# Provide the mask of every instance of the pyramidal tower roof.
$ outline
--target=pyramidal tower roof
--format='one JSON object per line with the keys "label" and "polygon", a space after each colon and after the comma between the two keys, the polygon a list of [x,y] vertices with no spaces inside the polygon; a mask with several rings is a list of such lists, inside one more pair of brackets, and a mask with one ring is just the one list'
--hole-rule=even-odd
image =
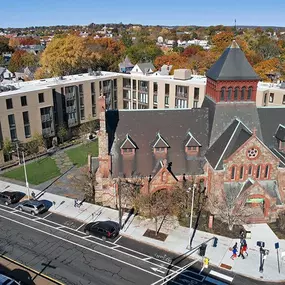
{"label": "pyramidal tower roof", "polygon": [[248,61],[245,56],[243,52],[238,45],[234,39],[231,44],[223,53],[220,57],[211,67],[207,72],[206,76],[216,81],[219,80],[226,80],[224,81],[233,80],[235,81],[240,80],[260,80],[259,76],[257,75]]}

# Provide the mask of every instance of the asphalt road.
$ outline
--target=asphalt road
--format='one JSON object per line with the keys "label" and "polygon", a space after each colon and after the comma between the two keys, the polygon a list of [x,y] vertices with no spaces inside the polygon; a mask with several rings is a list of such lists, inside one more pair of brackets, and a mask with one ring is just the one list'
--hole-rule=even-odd
{"label": "asphalt road", "polygon": [[[131,239],[120,237],[113,241],[105,242],[98,238],[85,235],[83,231],[84,223],[65,217],[47,212],[42,215],[35,217],[18,211],[14,208],[0,205],[0,253],[20,262],[61,282],[69,285],[78,284],[82,285],[87,284],[106,284],[110,285],[115,284],[121,285],[136,284],[152,284],[164,277],[169,264],[176,255]],[[203,284],[235,284],[239,285],[250,284],[264,284],[264,282],[252,280],[225,270],[210,267],[199,274],[202,264],[198,261],[168,284],[179,285],[190,284],[194,285]],[[175,262],[175,266],[169,271],[170,274],[194,260],[180,258],[180,263]],[[217,272],[223,275],[217,277]]]}

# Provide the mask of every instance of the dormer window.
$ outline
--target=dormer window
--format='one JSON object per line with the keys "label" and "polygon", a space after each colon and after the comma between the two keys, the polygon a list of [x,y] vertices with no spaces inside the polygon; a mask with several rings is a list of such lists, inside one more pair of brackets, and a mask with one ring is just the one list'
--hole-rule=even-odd
{"label": "dormer window", "polygon": [[127,134],[125,139],[122,144],[120,148],[121,150],[121,154],[124,155],[134,155],[137,148],[138,148],[134,141],[131,138],[131,137]]}
{"label": "dormer window", "polygon": [[153,146],[153,150],[155,154],[167,154],[168,148],[170,147],[166,141],[161,135],[159,132],[157,135],[157,138]]}
{"label": "dormer window", "polygon": [[185,145],[185,151],[187,155],[192,156],[197,156],[199,153],[201,145],[197,139],[193,136],[191,132],[188,132],[188,139]]}

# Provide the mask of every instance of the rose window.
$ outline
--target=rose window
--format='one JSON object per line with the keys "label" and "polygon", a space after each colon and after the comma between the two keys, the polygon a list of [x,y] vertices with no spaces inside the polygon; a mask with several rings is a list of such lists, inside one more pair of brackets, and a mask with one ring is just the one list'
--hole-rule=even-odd
{"label": "rose window", "polygon": [[252,159],[257,157],[259,152],[258,149],[254,148],[250,148],[249,150],[248,148],[247,154],[248,158],[251,158]]}

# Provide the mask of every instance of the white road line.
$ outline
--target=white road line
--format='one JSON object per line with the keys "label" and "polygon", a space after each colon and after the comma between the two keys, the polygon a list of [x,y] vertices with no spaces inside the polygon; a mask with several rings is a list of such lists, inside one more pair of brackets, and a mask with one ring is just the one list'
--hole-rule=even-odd
{"label": "white road line", "polygon": [[[47,221],[52,223],[56,225],[58,225],[58,227],[53,226],[43,223],[39,221],[35,221],[34,219],[30,219],[27,216],[16,213],[11,212],[4,209],[1,209],[1,206],[0,209],[1,210],[6,212],[29,220],[51,228],[57,229],[65,233],[67,233],[76,237],[85,239],[91,236],[82,237],[81,237],[70,232],[65,231],[64,228],[68,228],[74,230],[74,229],[52,221],[48,220]],[[145,257],[148,258],[158,261],[163,264],[167,265],[171,265],[169,263],[164,261],[165,260],[158,259],[154,257],[150,257],[150,256],[138,251],[122,246],[120,246],[120,248],[125,249],[130,252],[133,252]],[[143,258],[140,258],[134,255],[132,255],[123,251],[117,250],[119,249],[114,248],[113,250],[117,251],[124,254],[140,260],[143,260]],[[112,247],[97,242],[92,240],[88,240],[91,242],[106,248],[112,249]],[[146,259],[145,261],[153,265],[154,264],[157,266],[163,267],[162,265],[158,265],[155,263],[151,262]],[[115,243],[109,241],[105,241],[105,243],[112,245]],[[178,269],[182,267],[180,267],[175,265],[171,268],[176,269],[174,268]],[[95,239],[102,241],[103,240],[97,237],[93,236],[92,236]],[[31,214],[30,217],[34,217]]]}
{"label": "white road line", "polygon": [[[89,235],[82,238],[84,238],[85,239],[93,236]],[[91,242],[93,241],[91,240],[90,240]]]}
{"label": "white road line", "polygon": [[232,282],[234,278],[231,277],[216,271],[212,270],[210,270],[209,275],[210,275],[226,280],[230,282]]}
{"label": "white road line", "polygon": [[151,257],[147,257],[147,258],[142,259],[144,260],[149,260],[153,258]]}
{"label": "white road line", "polygon": [[140,267],[127,262],[114,257],[110,257],[110,256],[99,251],[94,250],[87,247],[74,242],[69,240],[55,235],[44,231],[33,227],[29,225],[27,225],[23,223],[4,216],[2,215],[0,215],[2,218],[13,222],[32,229],[42,233],[64,241],[68,243],[72,244],[76,246],[103,256],[105,257],[119,262],[137,269],[153,275],[157,277],[161,278],[161,276],[145,269],[141,268]]}
{"label": "white road line", "polygon": [[78,230],[85,225],[85,223],[84,223],[76,229],[76,231],[80,231]]}
{"label": "white road line", "polygon": [[112,243],[115,244],[123,237],[121,236],[118,238],[117,238],[115,242]]}
{"label": "white road line", "polygon": [[45,219],[54,213],[49,213],[49,214],[42,218],[43,219]]}
{"label": "white road line", "polygon": [[121,246],[117,245],[113,247],[111,248],[114,249],[119,247]]}

